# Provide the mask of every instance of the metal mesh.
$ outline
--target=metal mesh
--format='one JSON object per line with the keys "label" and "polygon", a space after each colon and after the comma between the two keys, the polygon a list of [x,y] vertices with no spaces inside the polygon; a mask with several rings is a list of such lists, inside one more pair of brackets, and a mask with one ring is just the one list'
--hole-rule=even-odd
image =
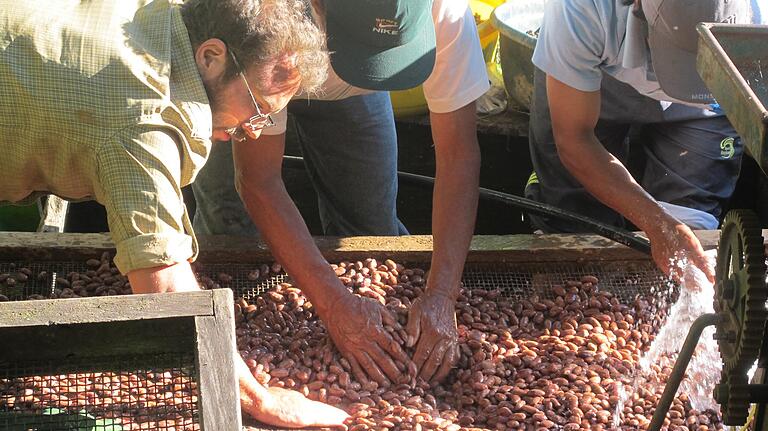
{"label": "metal mesh", "polygon": [[[504,297],[515,300],[535,294],[542,298],[554,299],[552,288],[588,275],[596,276],[600,280],[599,288],[613,293],[622,303],[629,304],[639,295],[645,296],[659,293],[659,289],[668,287],[668,281],[652,262],[636,262],[612,262],[581,264],[572,262],[552,263],[498,263],[468,264],[465,268],[462,281],[466,289],[500,290]],[[255,281],[246,278],[255,265],[241,265],[206,265],[203,271],[197,273],[213,278],[222,271],[232,276],[231,282],[222,284],[223,287],[231,287],[235,292],[235,296],[241,296],[248,300],[253,299],[277,284],[285,282],[290,283],[292,279],[284,273],[270,274]],[[409,268],[415,268],[420,266],[405,264]]]}
{"label": "metal mesh", "polygon": [[[0,364],[0,430],[75,431],[182,430],[199,430],[196,375],[193,356],[185,354],[126,357],[91,358],[86,361],[47,362],[26,361],[22,364]],[[73,374],[72,370],[89,370]]]}
{"label": "metal mesh", "polygon": [[569,281],[578,280],[585,275],[598,277],[600,290],[611,292],[623,303],[629,304],[639,295],[645,296],[658,293],[660,288],[668,285],[666,279],[652,262],[621,262],[580,264],[568,262],[554,264],[550,263],[542,264],[531,263],[521,264],[476,264],[467,266],[463,276],[464,287],[468,289],[479,288],[490,290],[500,290],[504,297],[514,300],[529,297],[534,294],[547,299],[554,299],[553,287],[565,285]]}
{"label": "metal mesh", "polygon": [[[668,284],[665,278],[652,262],[610,262],[581,264],[572,262],[552,263],[499,263],[467,264],[463,277],[464,288],[500,289],[508,299],[518,299],[535,293],[544,298],[552,298],[551,288],[586,275],[594,275],[600,279],[600,288],[611,292],[624,303],[630,303],[638,294],[645,295],[653,293]],[[0,293],[12,300],[26,299],[34,294],[49,297],[57,286],[56,277],[64,277],[71,272],[85,272],[88,268],[84,263],[70,262],[19,262],[15,263],[0,263],[0,273],[15,277],[23,267],[31,273],[26,282],[16,282],[13,287],[0,282]],[[197,271],[198,278],[207,277],[220,286],[232,288],[236,295],[251,300],[278,284],[292,281],[283,271],[265,273],[259,270],[259,276],[254,278],[254,272],[266,265],[250,264],[206,264]],[[232,278],[223,283],[219,276],[223,272]],[[406,265],[411,268],[419,265]]]}

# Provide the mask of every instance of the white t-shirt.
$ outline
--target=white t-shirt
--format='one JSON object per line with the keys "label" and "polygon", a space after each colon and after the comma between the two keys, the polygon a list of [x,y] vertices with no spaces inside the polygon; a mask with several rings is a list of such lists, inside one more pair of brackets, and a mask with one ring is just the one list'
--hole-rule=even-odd
{"label": "white t-shirt", "polygon": [[[474,17],[467,0],[433,0],[432,12],[436,36],[436,59],[434,69],[423,85],[425,97],[430,111],[437,113],[445,113],[454,111],[477,99],[490,88],[485,64]],[[355,87],[345,82],[330,68],[328,78],[319,93],[309,97],[310,100],[339,100],[353,96],[370,93],[373,91]],[[263,130],[262,134],[271,135],[285,133],[287,120],[287,108],[273,115],[276,125]],[[307,99],[307,95],[299,95],[295,99]]]}

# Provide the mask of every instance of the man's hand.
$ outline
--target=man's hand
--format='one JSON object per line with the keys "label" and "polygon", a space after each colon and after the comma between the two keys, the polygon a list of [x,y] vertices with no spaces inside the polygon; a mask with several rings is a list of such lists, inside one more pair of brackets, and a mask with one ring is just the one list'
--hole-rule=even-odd
{"label": "man's hand", "polygon": [[134,294],[199,291],[200,287],[188,262],[180,262],[172,265],[137,269],[128,272],[127,274],[132,290]]}
{"label": "man's hand", "polygon": [[662,271],[676,280],[680,280],[683,274],[682,269],[679,265],[679,260],[683,258],[700,269],[711,283],[714,283],[714,271],[698,239],[688,226],[671,216],[664,214],[662,222],[657,224],[655,228],[646,230],[651,244],[653,259]]}
{"label": "man's hand", "polygon": [[356,378],[361,382],[368,382],[368,375],[381,386],[387,386],[390,382],[399,383],[406,379],[405,371],[412,362],[398,342],[396,342],[384,326],[384,324],[399,331],[400,327],[394,316],[376,301],[349,294],[324,316],[321,316],[332,339],[341,353],[349,362]]}
{"label": "man's hand", "polygon": [[291,428],[324,427],[344,427],[344,421],[349,418],[348,414],[342,410],[326,404],[310,400],[298,392],[281,388],[272,387],[263,392],[260,400],[254,405],[244,406],[248,414],[255,419],[264,423],[278,427]]}
{"label": "man's hand", "polygon": [[407,347],[417,346],[414,357],[414,361],[419,372],[418,376],[424,380],[434,384],[438,383],[446,377],[459,358],[458,337],[455,307],[455,300],[441,293],[431,293],[429,288],[423,295],[414,301],[410,310],[406,331],[408,335]]}

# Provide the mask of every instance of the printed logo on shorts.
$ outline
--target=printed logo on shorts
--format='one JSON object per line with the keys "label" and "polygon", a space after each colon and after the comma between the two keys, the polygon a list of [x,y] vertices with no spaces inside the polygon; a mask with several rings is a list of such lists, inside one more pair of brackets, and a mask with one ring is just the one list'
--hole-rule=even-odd
{"label": "printed logo on shorts", "polygon": [[721,154],[721,158],[730,159],[735,154],[734,146],[735,138],[729,137],[722,140],[720,144]]}

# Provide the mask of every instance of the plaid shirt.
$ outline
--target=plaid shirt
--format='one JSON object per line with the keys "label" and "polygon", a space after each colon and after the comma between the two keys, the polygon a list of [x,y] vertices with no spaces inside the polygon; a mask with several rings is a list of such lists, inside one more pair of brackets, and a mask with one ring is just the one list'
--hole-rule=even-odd
{"label": "plaid shirt", "polygon": [[191,183],[209,154],[212,119],[208,99],[193,57],[193,51],[178,7],[167,0],[23,0],[0,0],[0,202],[28,202],[47,192],[72,200],[95,199],[106,207],[111,234],[118,250],[114,261],[122,272],[195,259],[198,247],[182,200],[181,187]]}

